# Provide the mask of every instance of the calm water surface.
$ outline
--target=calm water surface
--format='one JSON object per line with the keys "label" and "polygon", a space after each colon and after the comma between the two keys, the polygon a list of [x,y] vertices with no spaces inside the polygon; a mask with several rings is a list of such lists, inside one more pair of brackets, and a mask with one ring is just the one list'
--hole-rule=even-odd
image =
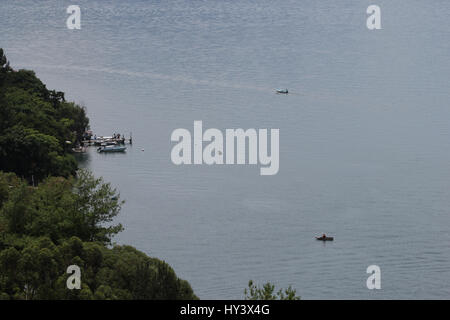
{"label": "calm water surface", "polygon": [[[134,143],[125,154],[98,154],[92,149],[82,163],[118,188],[126,202],[118,219],[126,228],[116,239],[169,262],[180,277],[188,280],[200,298],[241,298],[248,280],[270,281],[284,288],[291,284],[304,299],[450,298],[450,81],[449,2],[444,0],[376,1],[382,8],[382,30],[370,31],[365,27],[366,9],[373,1],[260,0],[157,1],[79,0],[82,11],[82,31],[67,31],[65,10],[71,1],[2,0],[0,6],[0,43],[15,68],[31,68],[52,89],[66,91],[69,98],[87,106],[92,128],[98,135],[133,134]],[[174,166],[170,160],[170,135],[176,127],[192,130],[193,120],[203,120],[204,128],[280,128],[280,170],[277,176],[260,176],[257,166]],[[366,268],[375,263],[382,269],[382,291],[366,290]],[[324,244],[314,240],[314,236],[325,232],[336,237],[334,242]],[[289,96],[275,95],[273,88],[290,88]]]}

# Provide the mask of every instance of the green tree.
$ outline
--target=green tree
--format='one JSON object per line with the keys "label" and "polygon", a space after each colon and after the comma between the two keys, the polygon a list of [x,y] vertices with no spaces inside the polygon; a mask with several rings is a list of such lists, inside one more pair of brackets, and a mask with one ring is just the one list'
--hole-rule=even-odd
{"label": "green tree", "polygon": [[[122,229],[121,225],[111,226],[112,220],[119,211],[121,203],[119,196],[109,185],[94,177],[90,172],[80,171],[77,178],[49,177],[36,187],[31,187],[24,181],[9,173],[0,173],[0,231],[0,299],[198,299],[187,281],[178,278],[174,271],[166,262],[150,257],[130,246],[118,246],[108,247],[113,236]],[[73,264],[80,266],[82,274],[82,290],[67,290],[66,283],[69,276],[66,272],[67,267]]]}
{"label": "green tree", "polygon": [[110,243],[113,236],[123,230],[122,224],[114,225],[109,225],[118,214],[124,202],[120,200],[120,196],[116,190],[112,188],[109,183],[104,183],[102,178],[95,178],[90,171],[84,170],[79,170],[74,185],[75,203],[77,212],[81,214],[83,221],[77,225],[81,226],[83,238],[89,241],[99,241],[105,243]]}
{"label": "green tree", "polygon": [[56,175],[67,177],[75,173],[77,165],[72,155],[61,155],[62,151],[57,139],[55,137],[41,133],[36,130],[17,125],[4,131],[3,135],[0,138],[0,165],[4,171],[14,172],[33,181],[40,181],[52,173]]}
{"label": "green tree", "polygon": [[[113,236],[123,229],[122,224],[112,225],[113,218],[117,216],[123,203],[120,199],[120,195],[108,183],[104,183],[101,178],[96,178],[89,172],[85,170],[79,170],[77,178],[65,179],[61,177],[51,177],[45,180],[35,188],[29,187],[24,181],[8,191],[7,198],[0,210],[0,220],[9,233],[25,236],[30,236],[34,237],[47,236],[54,242],[76,236],[83,241],[100,242],[106,244],[110,244]],[[0,196],[4,193],[5,185],[0,183]],[[7,179],[0,176],[0,182]]]}
{"label": "green tree", "polygon": [[298,300],[301,298],[298,296],[296,296],[296,290],[290,286],[286,289],[280,289],[275,293],[275,285],[268,282],[261,287],[255,285],[251,279],[248,284],[248,288],[244,290],[245,299],[248,300]]}
{"label": "green tree", "polygon": [[0,170],[15,173],[31,182],[38,182],[50,175],[67,177],[74,174],[77,169],[77,163],[70,153],[73,145],[78,143],[82,140],[84,132],[89,128],[89,120],[86,115],[86,109],[74,103],[65,101],[64,93],[53,90],[49,91],[43,83],[38,79],[33,71],[27,70],[21,70],[15,71],[10,68],[2,49],[0,49]]}
{"label": "green tree", "polygon": [[9,63],[6,57],[2,48],[0,48],[0,72],[4,72],[12,70],[11,69],[9,65]]}

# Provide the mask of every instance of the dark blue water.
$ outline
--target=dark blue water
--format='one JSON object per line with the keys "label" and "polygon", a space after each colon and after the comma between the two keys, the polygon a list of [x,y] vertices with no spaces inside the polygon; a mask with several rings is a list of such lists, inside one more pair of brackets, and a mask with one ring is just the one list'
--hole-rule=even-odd
{"label": "dark blue water", "polygon": [[[0,43],[14,67],[33,69],[49,88],[66,91],[69,98],[87,106],[92,128],[98,135],[133,134],[134,143],[125,154],[98,154],[92,149],[82,163],[118,188],[126,203],[118,219],[126,230],[115,239],[170,262],[179,276],[189,281],[200,298],[241,298],[249,278],[259,282],[270,281],[282,287],[292,285],[304,299],[408,298],[450,298],[450,137],[449,120],[450,30],[448,1],[375,1],[382,8],[382,30],[369,31],[366,27],[366,8],[374,1],[222,0],[195,1],[81,0],[82,30],[68,30],[65,23],[69,1],[0,1]],[[260,176],[258,166],[174,166],[170,159],[172,130],[179,128],[193,129],[193,120],[202,120],[205,128],[280,128],[280,172],[274,176]],[[380,266],[382,274],[381,290],[373,291],[366,289],[366,268],[373,263]],[[336,237],[334,242],[324,244],[314,240],[314,236],[325,232]],[[276,95],[272,89],[289,87],[291,95]]]}

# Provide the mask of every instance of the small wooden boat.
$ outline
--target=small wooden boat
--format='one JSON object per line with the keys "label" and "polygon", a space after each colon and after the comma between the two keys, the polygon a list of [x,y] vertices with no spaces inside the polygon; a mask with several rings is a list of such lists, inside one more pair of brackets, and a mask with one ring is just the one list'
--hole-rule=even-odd
{"label": "small wooden boat", "polygon": [[289,93],[288,89],[276,89],[276,93],[281,94],[287,94]]}
{"label": "small wooden boat", "polygon": [[326,237],[320,236],[322,237],[316,237],[316,240],[325,241],[333,241],[334,239],[334,237]]}
{"label": "small wooden boat", "polygon": [[101,153],[106,152],[124,152],[126,149],[127,148],[123,146],[113,145],[109,145],[107,146],[103,146],[97,149],[97,151]]}
{"label": "small wooden boat", "polygon": [[72,148],[72,152],[77,153],[86,153],[87,149],[87,148],[83,146],[84,147],[80,147]]}
{"label": "small wooden boat", "polygon": [[106,146],[115,145],[119,144],[115,141],[110,140],[108,141],[103,142],[99,145],[101,146]]}

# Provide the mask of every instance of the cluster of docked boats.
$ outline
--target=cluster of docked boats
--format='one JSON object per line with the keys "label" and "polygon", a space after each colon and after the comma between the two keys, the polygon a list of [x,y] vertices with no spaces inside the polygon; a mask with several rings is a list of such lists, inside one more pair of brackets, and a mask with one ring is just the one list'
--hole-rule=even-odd
{"label": "cluster of docked boats", "polygon": [[124,135],[116,134],[112,136],[98,136],[100,137],[94,136],[95,137],[90,136],[81,143],[83,143],[83,147],[76,151],[73,152],[85,152],[87,146],[98,146],[97,151],[101,153],[122,152],[126,151],[125,143],[129,143],[132,144],[132,138],[126,139]]}

